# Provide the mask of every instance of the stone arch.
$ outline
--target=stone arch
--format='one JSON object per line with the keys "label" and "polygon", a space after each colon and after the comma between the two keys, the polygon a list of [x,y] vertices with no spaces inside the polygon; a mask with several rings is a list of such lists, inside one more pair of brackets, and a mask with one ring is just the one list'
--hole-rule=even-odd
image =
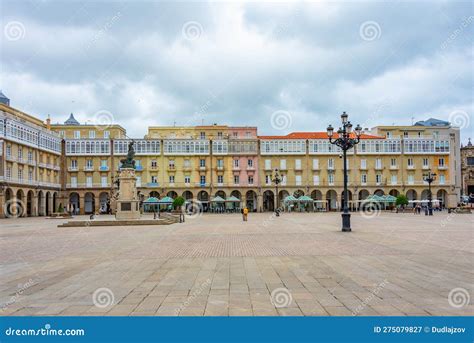
{"label": "stone arch", "polygon": [[47,216],[51,215],[51,193],[48,191],[47,190],[45,197],[45,215]]}
{"label": "stone arch", "polygon": [[421,193],[421,200],[428,200],[429,198],[429,193],[430,195],[429,189],[424,189]]}
{"label": "stone arch", "polygon": [[436,198],[440,201],[440,205],[442,208],[446,207],[448,198],[448,194],[446,190],[442,189],[439,189],[436,194]]}
{"label": "stone arch", "polygon": [[322,200],[322,194],[320,190],[313,190],[311,193],[311,198],[314,200]]}
{"label": "stone arch", "polygon": [[84,196],[84,213],[86,214],[90,214],[94,213],[95,207],[95,195],[91,192],[87,192]]}
{"label": "stone arch", "polygon": [[400,193],[399,191],[395,189],[391,189],[389,192],[389,195],[396,197],[397,197],[401,194]]}
{"label": "stone arch", "polygon": [[149,194],[149,197],[154,197],[159,199],[160,195],[159,192],[155,191],[151,191]]}
{"label": "stone arch", "polygon": [[209,193],[203,190],[197,194],[197,198],[200,203],[201,201],[202,207],[204,212],[207,212],[209,208]]}
{"label": "stone arch", "polygon": [[274,211],[275,209],[275,198],[274,193],[270,190],[266,190],[263,194],[263,210],[266,211]]}
{"label": "stone arch", "polygon": [[26,216],[26,200],[24,192],[22,189],[18,189],[16,193],[16,205],[15,203],[16,209],[16,216],[18,217],[22,217]]}
{"label": "stone arch", "polygon": [[326,194],[326,199],[328,202],[328,209],[331,210],[337,210],[338,206],[337,201],[337,194],[335,190],[328,190]]}
{"label": "stone arch", "polygon": [[44,200],[44,194],[42,190],[38,191],[37,202],[38,216],[43,216],[45,215]]}
{"label": "stone arch", "polygon": [[299,189],[297,190],[293,193],[293,196],[296,198],[298,198],[305,195],[305,192],[303,190]]}
{"label": "stone arch", "polygon": [[100,213],[108,213],[110,212],[110,208],[109,193],[107,192],[101,192],[99,195],[99,209]]}
{"label": "stone arch", "polygon": [[409,189],[406,193],[406,198],[407,196],[408,200],[417,200],[417,194],[416,190],[412,189]]}
{"label": "stone arch", "polygon": [[26,207],[26,215],[28,216],[32,216],[34,215],[33,211],[34,205],[34,192],[31,190],[29,190],[27,194]]}
{"label": "stone arch", "polygon": [[222,190],[220,190],[215,193],[216,198],[218,196],[224,199],[226,199],[226,193]]}
{"label": "stone arch", "polygon": [[383,196],[385,193],[383,189],[377,189],[374,193],[374,195],[381,196]]}
{"label": "stone arch", "polygon": [[235,197],[239,199],[243,199],[242,198],[241,192],[237,190],[233,190],[230,195]]}
{"label": "stone arch", "polygon": [[80,197],[78,193],[74,192],[73,192],[69,194],[69,203],[68,201],[69,206],[68,210],[73,214],[79,214],[80,212]]}
{"label": "stone arch", "polygon": [[251,190],[250,190],[246,192],[246,206],[249,210],[250,211],[256,211],[257,209],[257,195],[255,191]]}
{"label": "stone arch", "polygon": [[194,197],[192,192],[188,190],[187,190],[183,192],[182,197],[186,200],[192,200],[193,198]]}
{"label": "stone arch", "polygon": [[368,190],[364,189],[363,189],[359,191],[359,200],[364,200],[368,198],[370,194]]}
{"label": "stone arch", "polygon": [[169,191],[167,194],[167,196],[173,199],[175,199],[178,195],[176,191]]}
{"label": "stone arch", "polygon": [[279,205],[282,206],[283,202],[283,201],[286,197],[290,195],[288,191],[286,190],[280,190],[279,193]]}

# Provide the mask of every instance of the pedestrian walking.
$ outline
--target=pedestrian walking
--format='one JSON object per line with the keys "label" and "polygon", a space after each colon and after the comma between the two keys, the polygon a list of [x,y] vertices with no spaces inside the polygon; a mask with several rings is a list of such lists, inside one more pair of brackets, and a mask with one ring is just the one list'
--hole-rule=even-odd
{"label": "pedestrian walking", "polygon": [[247,221],[248,219],[248,212],[249,212],[247,207],[246,206],[243,210],[243,221]]}

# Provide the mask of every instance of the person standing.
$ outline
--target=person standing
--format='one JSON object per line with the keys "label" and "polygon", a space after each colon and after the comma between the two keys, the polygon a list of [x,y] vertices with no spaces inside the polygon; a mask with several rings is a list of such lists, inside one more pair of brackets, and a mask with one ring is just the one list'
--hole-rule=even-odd
{"label": "person standing", "polygon": [[243,221],[247,221],[248,219],[248,209],[246,206],[243,210]]}

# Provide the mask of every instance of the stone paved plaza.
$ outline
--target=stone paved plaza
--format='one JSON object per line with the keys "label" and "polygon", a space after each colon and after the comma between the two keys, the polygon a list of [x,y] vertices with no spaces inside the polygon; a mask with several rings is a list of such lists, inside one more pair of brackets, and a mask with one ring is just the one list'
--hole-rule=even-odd
{"label": "stone paved plaza", "polygon": [[340,233],[340,213],[285,214],[275,219],[270,213],[250,214],[249,222],[242,222],[239,214],[206,215],[188,220],[183,224],[164,226],[57,228],[63,219],[29,218],[0,220],[0,265],[0,315],[195,315],[199,316],[274,315],[474,315],[473,297],[474,215],[468,214],[449,215],[445,212],[429,217],[422,215],[385,213],[367,219],[356,213],[352,215],[353,233]]}

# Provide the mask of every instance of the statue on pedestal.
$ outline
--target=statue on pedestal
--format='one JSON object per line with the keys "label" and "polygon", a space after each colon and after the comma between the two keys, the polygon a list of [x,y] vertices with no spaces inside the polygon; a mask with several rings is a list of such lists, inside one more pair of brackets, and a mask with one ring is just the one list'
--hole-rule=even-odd
{"label": "statue on pedestal", "polygon": [[135,152],[133,147],[134,143],[133,139],[129,144],[128,146],[128,150],[127,157],[123,159],[120,160],[121,164],[121,168],[135,168],[135,159],[134,161]]}

